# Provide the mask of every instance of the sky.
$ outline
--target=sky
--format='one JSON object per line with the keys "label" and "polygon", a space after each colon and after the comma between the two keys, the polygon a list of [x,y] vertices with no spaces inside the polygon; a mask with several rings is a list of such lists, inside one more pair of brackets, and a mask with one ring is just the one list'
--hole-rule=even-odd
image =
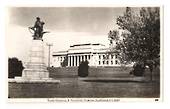
{"label": "sky", "polygon": [[121,15],[125,12],[125,8],[121,8],[115,7],[117,8],[107,7],[8,7],[7,11],[6,24],[6,43],[8,55],[8,57],[17,57],[21,60],[25,62],[27,61],[29,52],[31,46],[32,34],[28,31],[28,27],[33,26],[37,16],[41,18],[41,20],[45,22],[44,29],[46,31],[50,31],[50,33],[44,35],[43,39],[44,39],[45,53],[46,57],[48,55],[46,43],[51,43],[53,44],[51,52],[54,52],[68,49],[70,45],[76,44],[93,43],[101,43],[107,46],[109,42],[107,34],[108,34],[109,30],[117,29],[118,27],[116,24],[116,18]]}

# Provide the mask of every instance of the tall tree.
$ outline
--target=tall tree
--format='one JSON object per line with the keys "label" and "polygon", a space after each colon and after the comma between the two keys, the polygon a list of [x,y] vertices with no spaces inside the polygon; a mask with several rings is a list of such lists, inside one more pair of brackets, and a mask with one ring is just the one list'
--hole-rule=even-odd
{"label": "tall tree", "polygon": [[67,54],[65,58],[61,64],[62,67],[64,67],[68,66],[68,56]]}
{"label": "tall tree", "polygon": [[124,31],[118,38],[113,37],[113,40],[116,41],[117,45],[116,44],[116,49],[120,51],[120,59],[122,63],[133,62],[139,63],[143,63],[145,65],[143,66],[148,65],[152,73],[153,65],[153,64],[158,63],[159,63],[160,55],[160,18],[159,7],[143,8],[142,8],[138,11],[133,11],[133,9],[129,7],[127,7],[125,12],[123,16],[119,16],[117,19],[117,25],[118,25],[120,29],[124,30]]}

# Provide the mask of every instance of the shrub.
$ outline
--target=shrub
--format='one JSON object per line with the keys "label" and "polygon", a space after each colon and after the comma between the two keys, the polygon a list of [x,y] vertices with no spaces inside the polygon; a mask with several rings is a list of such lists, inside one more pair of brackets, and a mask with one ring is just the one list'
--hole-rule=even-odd
{"label": "shrub", "polygon": [[14,57],[15,58],[8,58],[8,78],[14,78],[16,76],[21,76],[22,74],[23,69],[24,69],[23,65],[21,61]]}
{"label": "shrub", "polygon": [[144,74],[145,68],[143,63],[137,62],[139,63],[134,64],[133,69],[134,70],[131,72],[129,72],[135,76],[143,76]]}
{"label": "shrub", "polygon": [[87,77],[88,76],[88,72],[89,66],[88,65],[88,61],[86,60],[87,61],[82,61],[79,66],[78,69],[78,76],[83,77]]}
{"label": "shrub", "polygon": [[68,56],[66,56],[64,60],[61,64],[62,67],[64,67],[68,66]]}

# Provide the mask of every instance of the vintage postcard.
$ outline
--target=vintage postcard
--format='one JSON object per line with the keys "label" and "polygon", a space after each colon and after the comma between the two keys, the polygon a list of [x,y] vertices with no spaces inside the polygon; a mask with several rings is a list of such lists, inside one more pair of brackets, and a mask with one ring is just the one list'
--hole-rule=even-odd
{"label": "vintage postcard", "polygon": [[46,102],[110,102],[133,101],[150,101],[157,102],[162,101],[162,94],[163,86],[162,82],[163,76],[162,64],[163,60],[163,49],[162,45],[163,35],[162,30],[163,10],[161,6],[154,6],[128,6],[120,7],[116,6],[102,7],[26,7],[6,7],[7,18],[6,23],[6,45],[8,61],[8,98],[9,102],[31,102],[35,101]]}

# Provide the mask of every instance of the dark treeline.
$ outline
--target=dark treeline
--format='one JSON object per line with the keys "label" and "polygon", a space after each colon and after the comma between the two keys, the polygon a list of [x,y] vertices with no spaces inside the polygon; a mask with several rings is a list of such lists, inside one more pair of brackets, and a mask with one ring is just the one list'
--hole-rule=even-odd
{"label": "dark treeline", "polygon": [[22,72],[24,68],[22,62],[23,61],[21,61],[15,57],[11,58],[8,58],[8,78],[14,78],[16,76],[21,76],[22,74]]}

